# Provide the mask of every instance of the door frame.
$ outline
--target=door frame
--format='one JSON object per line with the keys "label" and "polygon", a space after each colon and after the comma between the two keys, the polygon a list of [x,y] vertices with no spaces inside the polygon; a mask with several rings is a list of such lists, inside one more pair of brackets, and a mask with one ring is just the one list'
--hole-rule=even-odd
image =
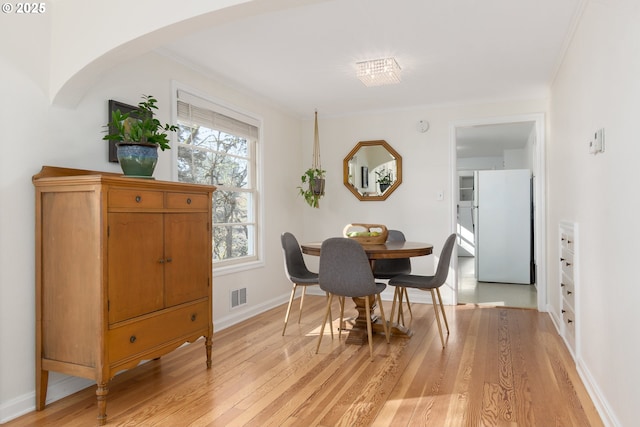
{"label": "door frame", "polygon": [[[538,311],[547,312],[546,240],[546,183],[545,150],[546,145],[545,132],[545,113],[533,113],[508,116],[493,117],[455,121],[450,124],[449,140],[451,164],[450,174],[451,202],[450,211],[452,215],[452,232],[456,232],[457,226],[456,208],[458,187],[457,170],[457,147],[456,128],[483,125],[495,125],[519,122],[534,122],[535,136],[533,166],[532,171],[534,178],[534,231],[536,273],[537,305]],[[457,304],[459,285],[457,248],[455,248],[453,259],[454,266],[453,271],[454,281],[453,304]]]}

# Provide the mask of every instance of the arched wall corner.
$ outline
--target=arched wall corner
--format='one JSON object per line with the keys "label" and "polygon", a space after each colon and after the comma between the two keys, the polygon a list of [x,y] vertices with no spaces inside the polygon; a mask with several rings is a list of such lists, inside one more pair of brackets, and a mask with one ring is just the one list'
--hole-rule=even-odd
{"label": "arched wall corner", "polygon": [[[78,0],[57,3],[53,18],[49,83],[49,99],[52,104],[73,107],[78,104],[87,91],[105,73],[128,60],[157,48],[170,41],[215,25],[241,19],[250,16],[295,7],[301,3],[289,0],[227,0],[212,2],[183,2],[177,7],[175,2],[165,1],[143,1],[113,0],[105,4]],[[303,3],[321,2],[327,0],[307,0]],[[76,19],[79,15],[83,16],[82,20]]]}

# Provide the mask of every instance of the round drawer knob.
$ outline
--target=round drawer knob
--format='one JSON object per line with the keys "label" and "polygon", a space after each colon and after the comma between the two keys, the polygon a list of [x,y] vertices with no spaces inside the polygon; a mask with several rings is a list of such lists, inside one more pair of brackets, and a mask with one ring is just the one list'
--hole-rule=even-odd
{"label": "round drawer knob", "polygon": [[191,320],[192,322],[196,320],[197,316],[198,315],[194,313],[194,314],[191,315]]}
{"label": "round drawer knob", "polygon": [[135,343],[137,338],[135,337],[137,336],[131,336],[129,341],[131,342],[129,343]]}
{"label": "round drawer knob", "polygon": [[141,196],[137,195],[139,196],[136,196],[135,201],[138,203],[140,203],[142,199]]}
{"label": "round drawer knob", "polygon": [[190,205],[192,203],[192,199],[191,198],[187,198],[186,202]]}

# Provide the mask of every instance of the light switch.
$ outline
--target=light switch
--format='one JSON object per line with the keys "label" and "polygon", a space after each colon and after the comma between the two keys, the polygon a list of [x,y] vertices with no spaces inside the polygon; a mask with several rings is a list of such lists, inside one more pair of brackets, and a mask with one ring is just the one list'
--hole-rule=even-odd
{"label": "light switch", "polygon": [[593,138],[589,143],[589,152],[592,154],[603,153],[605,149],[604,136],[604,128],[600,128],[594,133]]}

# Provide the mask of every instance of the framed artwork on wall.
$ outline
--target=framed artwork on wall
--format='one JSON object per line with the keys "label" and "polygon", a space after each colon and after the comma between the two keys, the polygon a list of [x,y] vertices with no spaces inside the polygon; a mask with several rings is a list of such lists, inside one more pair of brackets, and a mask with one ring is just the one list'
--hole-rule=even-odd
{"label": "framed artwork on wall", "polygon": [[[116,133],[116,129],[113,129],[110,123],[111,123],[112,112],[118,110],[124,114],[128,113],[132,113],[132,117],[135,117],[135,112],[137,111],[137,107],[117,101],[113,100],[108,100],[108,114],[107,123],[109,123],[108,133]],[[118,163],[117,154],[117,149],[116,145],[117,141],[109,140],[108,143],[108,158],[109,162],[113,162]]]}

